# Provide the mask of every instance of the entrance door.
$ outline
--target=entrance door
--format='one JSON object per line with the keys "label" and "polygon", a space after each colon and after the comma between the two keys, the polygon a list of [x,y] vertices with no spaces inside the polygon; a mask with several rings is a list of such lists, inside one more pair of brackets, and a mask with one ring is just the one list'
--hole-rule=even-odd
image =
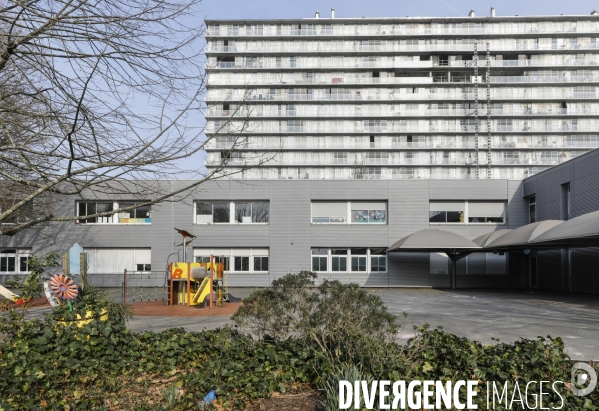
{"label": "entrance door", "polygon": [[531,257],[533,256],[529,257],[529,287],[532,288],[537,288],[538,286],[538,261],[537,257]]}

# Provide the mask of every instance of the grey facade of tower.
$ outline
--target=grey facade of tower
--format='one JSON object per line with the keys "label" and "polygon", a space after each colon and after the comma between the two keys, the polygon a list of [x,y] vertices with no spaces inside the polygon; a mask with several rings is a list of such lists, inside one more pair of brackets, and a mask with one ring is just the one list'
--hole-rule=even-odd
{"label": "grey facade of tower", "polygon": [[[207,20],[208,123],[206,132],[214,137],[207,148],[206,166],[211,170],[226,159],[229,170],[241,172],[244,179],[409,179],[524,178],[599,146],[597,138],[599,103],[597,97],[599,16],[595,13],[585,16],[523,16],[497,17],[493,17],[352,19],[312,18],[297,20]],[[258,168],[247,168],[266,159]]]}

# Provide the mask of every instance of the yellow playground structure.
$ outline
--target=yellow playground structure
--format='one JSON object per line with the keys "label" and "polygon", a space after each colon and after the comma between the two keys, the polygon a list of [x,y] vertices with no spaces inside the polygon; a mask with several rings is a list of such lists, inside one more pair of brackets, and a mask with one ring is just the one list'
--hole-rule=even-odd
{"label": "yellow playground structure", "polygon": [[212,255],[209,263],[198,263],[174,262],[169,265],[170,280],[169,283],[169,305],[179,304],[189,306],[195,306],[208,303],[210,308],[213,308],[215,304],[220,307],[224,302],[229,300],[228,291],[227,267],[221,262],[215,262],[214,257]]}

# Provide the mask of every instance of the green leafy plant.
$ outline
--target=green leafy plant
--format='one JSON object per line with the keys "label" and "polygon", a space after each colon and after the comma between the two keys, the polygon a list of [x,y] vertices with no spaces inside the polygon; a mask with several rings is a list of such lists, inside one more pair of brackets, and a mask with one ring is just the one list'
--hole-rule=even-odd
{"label": "green leafy plant", "polygon": [[33,255],[30,256],[27,261],[30,273],[24,280],[17,277],[6,281],[6,286],[13,288],[17,288],[21,290],[21,297],[24,301],[28,301],[34,298],[42,295],[43,289],[43,276],[46,272],[46,269],[58,266],[59,256],[57,252],[53,251],[46,254],[40,258]]}
{"label": "green leafy plant", "polygon": [[241,329],[258,338],[270,336],[276,340],[294,338],[302,341],[312,347],[317,361],[316,365],[320,372],[336,371],[339,366],[348,363],[359,363],[366,359],[378,356],[384,351],[388,343],[394,340],[400,328],[395,316],[389,313],[381,298],[369,293],[355,284],[343,284],[338,281],[324,280],[317,288],[314,281],[316,274],[304,271],[297,274],[289,274],[274,281],[272,288],[256,291],[244,300],[243,304],[232,318]]}
{"label": "green leafy plant", "polygon": [[[340,381],[347,381],[351,382],[358,381],[367,381],[368,386],[371,386],[373,378],[365,374],[361,368],[355,365],[346,365],[341,367],[334,373],[324,380],[319,389],[324,392],[324,399],[322,403],[325,411],[338,411],[340,402],[339,399],[339,385]],[[360,405],[360,409],[365,406],[363,397],[361,398]]]}

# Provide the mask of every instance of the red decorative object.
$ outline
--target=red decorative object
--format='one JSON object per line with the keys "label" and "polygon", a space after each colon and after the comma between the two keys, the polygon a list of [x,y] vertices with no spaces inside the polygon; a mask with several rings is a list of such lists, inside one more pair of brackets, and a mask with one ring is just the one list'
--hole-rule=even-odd
{"label": "red decorative object", "polygon": [[75,282],[70,278],[62,274],[54,274],[48,281],[50,289],[54,295],[58,298],[65,300],[74,300],[78,295],[78,288]]}

